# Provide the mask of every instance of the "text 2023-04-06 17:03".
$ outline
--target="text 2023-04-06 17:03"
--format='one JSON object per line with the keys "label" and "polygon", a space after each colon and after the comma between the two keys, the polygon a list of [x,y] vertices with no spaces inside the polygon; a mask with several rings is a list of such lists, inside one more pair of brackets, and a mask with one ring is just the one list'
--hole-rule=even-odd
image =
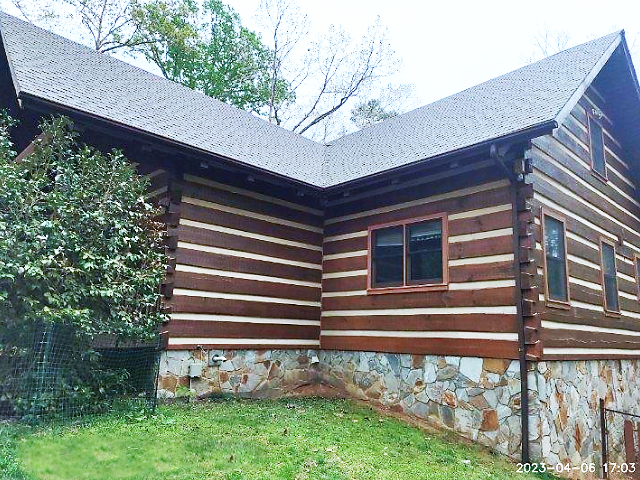
{"label": "text 2023-04-06 17:03", "polygon": [[636,472],[637,467],[636,463],[622,463],[608,462],[604,464],[592,463],[588,463],[584,462],[579,465],[571,465],[568,463],[559,463],[554,465],[542,463],[517,463],[518,472],[525,473],[543,473],[547,472],[561,474],[567,474],[572,472],[593,473],[602,472],[607,475],[614,474],[632,474]]}

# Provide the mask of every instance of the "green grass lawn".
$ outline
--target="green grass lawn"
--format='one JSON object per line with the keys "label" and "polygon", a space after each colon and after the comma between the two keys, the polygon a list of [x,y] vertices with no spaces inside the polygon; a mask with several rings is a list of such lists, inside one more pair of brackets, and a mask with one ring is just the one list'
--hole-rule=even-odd
{"label": "green grass lawn", "polygon": [[514,465],[481,450],[433,435],[345,400],[290,399],[278,401],[247,401],[229,400],[198,404],[160,407],[154,416],[111,415],[84,421],[83,425],[52,426],[33,429],[0,424],[0,472],[1,479],[81,480],[86,479],[176,479],[218,479],[223,480],[246,479],[353,479],[357,480],[416,479],[515,479],[540,478],[517,473]]}

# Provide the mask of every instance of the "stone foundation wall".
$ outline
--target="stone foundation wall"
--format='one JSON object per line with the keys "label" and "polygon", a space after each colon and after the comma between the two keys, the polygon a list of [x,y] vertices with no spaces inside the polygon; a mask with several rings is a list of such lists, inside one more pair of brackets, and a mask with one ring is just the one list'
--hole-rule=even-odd
{"label": "stone foundation wall", "polygon": [[[193,350],[189,351],[164,351],[160,360],[158,394],[159,398],[173,398],[178,387],[183,386],[191,389],[198,396],[213,393],[231,394],[246,397],[276,397],[306,385],[318,384],[318,378],[314,366],[310,365],[310,361],[318,352],[311,350],[244,350],[212,351]],[[214,354],[222,355],[228,359],[217,366],[208,366],[209,356]],[[194,364],[203,366],[201,374],[198,378],[189,378],[189,366]]]}
{"label": "stone foundation wall", "polygon": [[[532,406],[531,424],[532,435],[537,441],[532,447],[532,457],[552,464],[561,463],[579,467],[583,462],[601,465],[601,451],[599,399],[603,398],[607,408],[636,414],[640,414],[640,360],[588,360],[584,361],[562,361],[538,362],[535,371],[530,373],[529,388],[537,391],[537,399]],[[623,416],[608,414],[610,461],[624,462]]]}
{"label": "stone foundation wall", "polygon": [[[167,351],[161,358],[159,386],[159,397],[171,398],[179,385],[183,385],[192,389],[197,396],[217,392],[249,397],[265,397],[278,396],[308,385],[327,385],[352,397],[370,402],[424,420],[440,428],[447,428],[502,453],[517,458],[520,454],[520,382],[518,361],[487,359],[468,357],[453,357],[357,352],[303,350],[278,350],[266,351],[237,350],[220,352],[228,359],[219,366],[207,366],[208,353],[200,351]],[[200,378],[189,378],[189,364],[205,363]]]}
{"label": "stone foundation wall", "polygon": [[447,428],[499,452],[517,458],[520,454],[520,384],[519,365],[517,361],[461,357],[360,352],[321,351],[319,369],[321,380],[359,399],[371,401],[396,411],[415,416],[441,428]]}
{"label": "stone foundation wall", "polygon": [[[435,426],[452,430],[470,439],[516,459],[520,456],[521,406],[519,365],[517,361],[464,357],[311,350],[235,350],[210,352],[194,351],[165,351],[161,359],[158,395],[163,398],[172,398],[180,385],[188,387],[197,395],[224,393],[248,397],[277,397],[307,386],[309,394],[324,385],[349,396],[425,420]],[[541,362],[530,365],[529,382],[531,458],[535,461],[543,461],[552,465],[560,463],[579,467],[584,462],[601,465],[599,399],[604,397],[608,408],[640,414],[640,360],[590,360]],[[623,416],[609,415],[609,454],[611,461],[624,462]],[[224,355],[227,359],[218,366],[208,366],[208,357],[211,353]],[[189,367],[192,363],[203,367],[199,378],[189,378]]]}

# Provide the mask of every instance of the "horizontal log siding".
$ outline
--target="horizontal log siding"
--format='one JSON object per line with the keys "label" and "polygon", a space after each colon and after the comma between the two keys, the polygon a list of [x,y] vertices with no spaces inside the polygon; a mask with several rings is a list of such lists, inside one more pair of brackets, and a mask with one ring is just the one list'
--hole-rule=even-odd
{"label": "horizontal log siding", "polygon": [[[518,358],[511,209],[508,182],[501,177],[493,162],[486,160],[468,162],[454,169],[444,169],[395,185],[383,186],[351,196],[330,200],[326,216],[324,245],[321,348],[327,349],[354,350],[510,358]],[[449,288],[444,291],[429,291],[367,295],[367,270],[368,226],[410,219],[446,212],[448,218]]]}
{"label": "horizontal log siding", "polygon": [[[633,260],[635,254],[640,254],[640,208],[631,174],[620,145],[615,138],[615,128],[601,99],[588,91],[562,126],[553,134],[534,140],[532,150],[534,170],[533,175],[536,249],[534,254],[538,267],[543,265],[540,207],[546,208],[549,214],[555,209],[566,220],[570,302],[569,310],[546,305],[544,295],[539,295],[544,359],[613,358],[640,357],[640,305],[638,301]],[[624,244],[616,246],[619,296],[621,315],[605,315],[603,304],[603,291],[601,275],[600,237],[617,242],[621,232],[624,236]],[[604,182],[591,173],[591,162],[586,108],[593,108],[594,103],[604,112],[603,124],[608,181]],[[537,282],[542,293],[545,280],[541,268],[537,268]]]}
{"label": "horizontal log siding", "polygon": [[170,180],[170,175],[168,171],[161,168],[156,168],[147,173],[141,171],[140,173],[149,180],[148,192],[145,197],[149,202],[159,202],[168,196],[168,188]]}
{"label": "horizontal log siding", "polygon": [[207,348],[315,348],[319,347],[322,263],[323,211],[282,199],[223,184],[207,179],[186,175],[182,193],[176,255],[177,263],[174,281],[172,318],[168,325],[170,349],[194,348],[197,344]]}

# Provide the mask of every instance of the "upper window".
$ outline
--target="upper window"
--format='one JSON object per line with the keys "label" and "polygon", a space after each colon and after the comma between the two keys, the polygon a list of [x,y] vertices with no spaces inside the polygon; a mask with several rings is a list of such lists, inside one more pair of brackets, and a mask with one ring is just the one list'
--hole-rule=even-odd
{"label": "upper window", "polygon": [[565,225],[563,221],[543,213],[544,245],[545,261],[546,295],[548,301],[555,302],[568,303],[569,301],[566,249],[566,242]]}
{"label": "upper window", "polygon": [[638,299],[640,300],[640,257],[636,256],[635,255],[634,259],[636,286],[636,291]]}
{"label": "upper window", "polygon": [[590,144],[592,171],[606,179],[607,177],[607,171],[604,147],[604,140],[602,127],[598,121],[590,115],[588,117]]}
{"label": "upper window", "polygon": [[370,228],[370,288],[374,289],[445,286],[447,282],[446,253],[446,221],[444,215],[434,217],[411,220],[384,226]]}
{"label": "upper window", "polygon": [[617,277],[616,259],[615,250],[615,245],[603,240],[601,243],[602,269],[602,273],[604,296],[604,303],[605,311],[612,312],[619,312],[619,303]]}

